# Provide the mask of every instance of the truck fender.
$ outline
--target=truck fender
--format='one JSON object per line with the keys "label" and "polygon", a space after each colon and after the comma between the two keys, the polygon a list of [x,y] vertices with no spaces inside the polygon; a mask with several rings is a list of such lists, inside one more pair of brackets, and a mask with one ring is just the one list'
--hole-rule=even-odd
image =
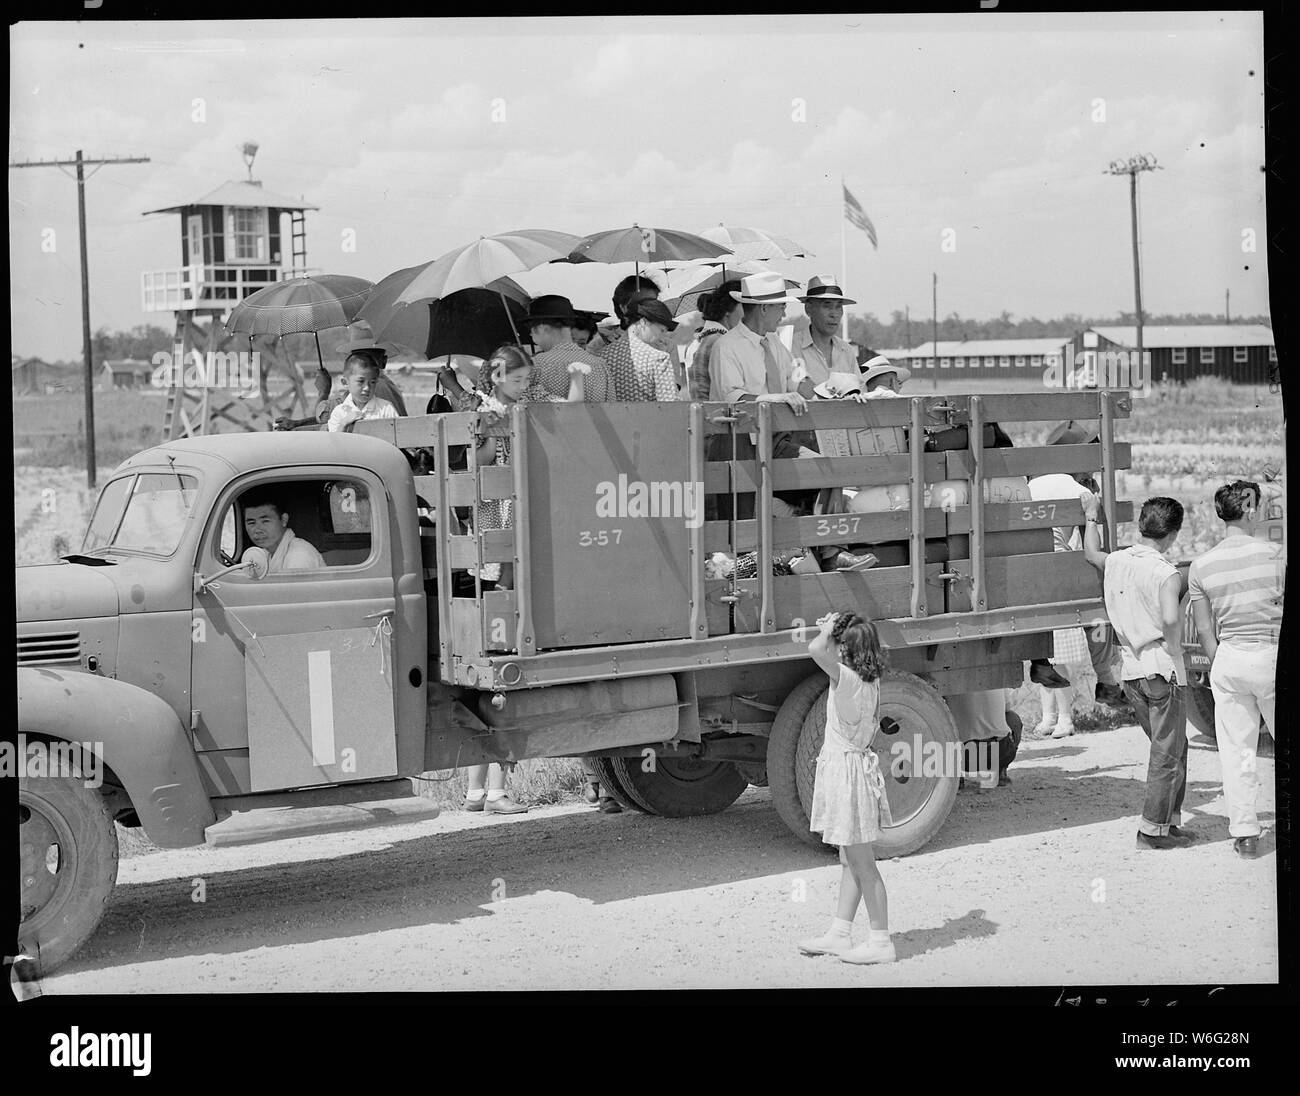
{"label": "truck fender", "polygon": [[25,735],[42,735],[90,747],[121,781],[148,838],[159,847],[176,848],[203,844],[206,828],[215,822],[215,815],[205,790],[189,737],[175,711],[156,696],[132,684],[79,671],[69,672],[53,668],[22,667],[18,668],[18,730]]}

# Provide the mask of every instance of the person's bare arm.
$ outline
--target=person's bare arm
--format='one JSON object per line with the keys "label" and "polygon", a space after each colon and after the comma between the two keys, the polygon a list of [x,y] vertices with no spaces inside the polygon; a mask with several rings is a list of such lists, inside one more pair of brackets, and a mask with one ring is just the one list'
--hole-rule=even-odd
{"label": "person's bare arm", "polygon": [[1186,685],[1188,680],[1182,643],[1183,629],[1183,618],[1180,600],[1181,579],[1176,573],[1169,576],[1161,586],[1160,595],[1161,622],[1166,647],[1174,663],[1177,684]]}
{"label": "person's bare arm", "polygon": [[818,621],[819,632],[809,645],[809,654],[823,671],[827,673],[833,683],[839,683],[839,667],[838,646],[832,638],[832,633],[837,614],[829,613]]}
{"label": "person's bare arm", "polygon": [[1199,639],[1202,647],[1212,662],[1216,655],[1218,644],[1213,616],[1208,600],[1200,599],[1193,599],[1191,603],[1194,621]]}
{"label": "person's bare arm", "polygon": [[1083,547],[1085,559],[1099,571],[1104,574],[1106,557],[1108,553],[1101,548],[1099,517],[1098,519],[1099,501],[1095,495],[1090,494],[1083,500],[1086,520]]}

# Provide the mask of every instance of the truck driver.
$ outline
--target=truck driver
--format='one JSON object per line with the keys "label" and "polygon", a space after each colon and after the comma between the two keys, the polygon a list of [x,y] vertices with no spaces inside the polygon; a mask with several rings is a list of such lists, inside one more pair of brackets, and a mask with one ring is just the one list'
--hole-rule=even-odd
{"label": "truck driver", "polygon": [[280,497],[266,490],[253,489],[244,496],[244,528],[252,545],[266,550],[270,557],[268,573],[323,569],[328,565],[317,549],[308,542],[300,538],[288,527],[289,515]]}

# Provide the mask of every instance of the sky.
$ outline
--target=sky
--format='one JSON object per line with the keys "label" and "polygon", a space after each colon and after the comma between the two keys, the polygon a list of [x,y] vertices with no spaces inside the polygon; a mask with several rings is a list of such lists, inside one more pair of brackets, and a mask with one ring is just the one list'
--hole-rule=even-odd
{"label": "sky", "polygon": [[[170,315],[141,311],[140,272],[181,265],[179,216],[142,213],[202,196],[226,180],[247,177],[239,146],[259,142],[254,174],[267,188],[320,206],[307,217],[308,266],[375,280],[486,235],[516,228],[552,228],[580,234],[635,224],[698,231],[721,223],[761,228],[797,240],[816,257],[772,264],[795,279],[834,273],[857,306],[882,318],[904,308],[924,328],[937,273],[939,317],[1111,315],[1134,307],[1128,178],[1105,174],[1111,161],[1151,153],[1161,168],[1141,175],[1139,210],[1146,312],[1221,312],[1229,290],[1233,316],[1268,312],[1264,186],[1262,19],[1258,13],[1097,14],[530,19],[104,23],[24,23],[11,27],[10,160],[147,155],[150,163],[104,166],[86,183],[92,328],[174,323]],[[75,181],[57,167],[9,170],[12,350],[49,359],[80,358],[81,329]],[[550,266],[518,278],[532,292],[566,292],[578,307],[604,308],[623,267]],[[874,222],[879,248],[843,219],[841,178]]]}

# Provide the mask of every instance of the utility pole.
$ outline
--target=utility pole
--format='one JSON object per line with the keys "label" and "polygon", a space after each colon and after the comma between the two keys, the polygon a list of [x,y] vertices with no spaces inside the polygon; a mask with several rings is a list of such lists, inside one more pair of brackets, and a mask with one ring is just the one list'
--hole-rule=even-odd
{"label": "utility pole", "polygon": [[1142,154],[1130,158],[1126,161],[1113,160],[1105,173],[1113,175],[1128,175],[1130,180],[1130,190],[1136,321],[1136,348],[1139,370],[1144,366],[1143,347],[1143,313],[1142,309],[1137,207],[1137,177],[1139,173],[1159,169],[1154,155]]}
{"label": "utility pole", "polygon": [[8,164],[12,168],[22,168],[52,166],[62,169],[67,166],[75,166],[75,176],[78,188],[78,221],[79,225],[84,383],[87,477],[88,488],[96,487],[96,469],[94,424],[93,373],[89,305],[89,289],[85,200],[85,166],[91,166],[96,169],[107,164],[148,163],[148,157],[116,157],[88,160],[83,158],[82,150],[77,150],[73,160],[46,160],[15,162]]}
{"label": "utility pole", "polygon": [[932,276],[932,347],[935,365],[935,371],[933,375],[934,390],[938,391],[938,380],[939,356],[937,334],[937,271]]}
{"label": "utility pole", "polygon": [[1231,324],[1230,313],[1230,290],[1225,289],[1225,324]]}
{"label": "utility pole", "polygon": [[910,305],[905,305],[905,312],[906,338],[907,348],[910,350],[912,346],[910,323]]}

